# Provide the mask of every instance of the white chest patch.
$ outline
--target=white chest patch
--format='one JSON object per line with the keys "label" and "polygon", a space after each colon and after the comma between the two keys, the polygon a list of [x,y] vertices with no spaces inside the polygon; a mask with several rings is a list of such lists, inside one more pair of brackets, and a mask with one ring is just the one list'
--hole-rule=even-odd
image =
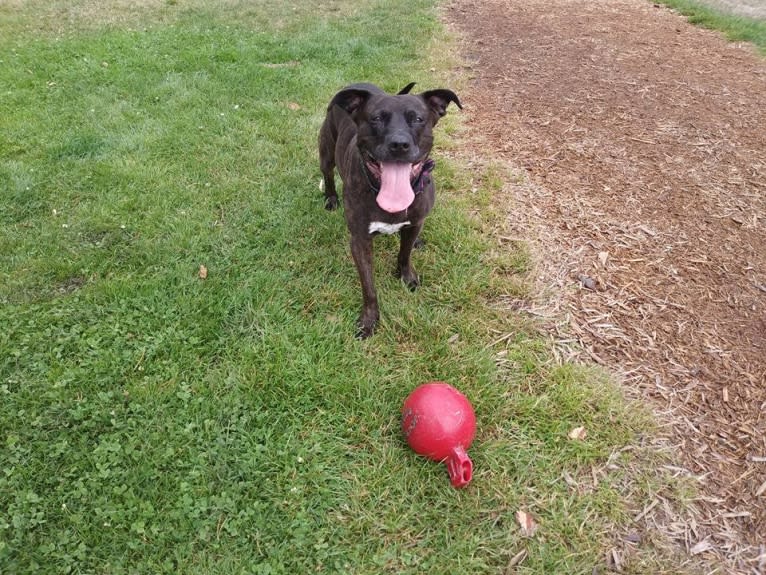
{"label": "white chest patch", "polygon": [[410,225],[411,221],[406,221],[399,223],[387,223],[376,221],[372,221],[369,226],[369,234],[380,233],[388,235],[394,234],[404,227]]}

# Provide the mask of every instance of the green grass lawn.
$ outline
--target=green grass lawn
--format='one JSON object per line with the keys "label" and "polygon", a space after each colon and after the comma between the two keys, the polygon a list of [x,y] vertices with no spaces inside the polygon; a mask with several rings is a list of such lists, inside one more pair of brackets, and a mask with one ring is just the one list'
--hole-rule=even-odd
{"label": "green grass lawn", "polygon": [[[517,286],[529,257],[517,251],[492,259],[480,216],[469,212],[494,192],[497,176],[471,172],[444,152],[459,124],[457,111],[437,130],[438,205],[425,227],[427,246],[413,256],[424,285],[412,294],[393,275],[397,245],[393,237],[377,240],[376,267],[383,317],[376,336],[362,343],[352,337],[361,296],[342,215],[323,210],[315,141],[326,103],[346,83],[367,79],[394,91],[414,79],[423,90],[442,84],[421,47],[442,34],[431,0],[290,2],[116,1],[100,2],[0,2],[0,543],[0,573],[269,573],[591,573],[634,514],[627,493],[640,499],[665,486],[634,470],[633,451],[606,459],[634,442],[647,424],[602,372],[572,365],[556,366],[530,324],[488,303]],[[399,430],[400,404],[418,382],[446,379],[473,400],[478,420],[473,483],[461,492],[450,487],[444,466],[418,458],[405,446]],[[541,527],[531,539],[523,536],[514,518],[520,508],[532,514]],[[566,438],[576,425],[588,428],[586,441]]]}
{"label": "green grass lawn", "polygon": [[665,4],[686,16],[691,23],[707,28],[720,31],[731,41],[743,41],[752,43],[758,48],[761,54],[766,55],[766,21],[736,15],[719,9],[711,2],[692,0],[660,0]]}

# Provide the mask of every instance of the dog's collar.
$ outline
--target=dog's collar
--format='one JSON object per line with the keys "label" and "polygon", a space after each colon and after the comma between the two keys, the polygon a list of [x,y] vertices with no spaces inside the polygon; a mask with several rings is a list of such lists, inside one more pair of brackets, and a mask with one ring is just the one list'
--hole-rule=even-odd
{"label": "dog's collar", "polygon": [[[417,197],[431,182],[431,174],[435,166],[435,161],[427,157],[420,165],[419,169],[415,175],[411,177],[410,183],[414,193]],[[371,191],[376,195],[380,192],[380,179],[374,174],[370,170],[365,162],[364,157],[360,155],[360,159],[361,165]]]}

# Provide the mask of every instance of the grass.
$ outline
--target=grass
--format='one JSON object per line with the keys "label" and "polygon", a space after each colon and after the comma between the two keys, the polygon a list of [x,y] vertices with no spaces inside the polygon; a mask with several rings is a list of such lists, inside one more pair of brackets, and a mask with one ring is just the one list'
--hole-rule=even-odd
{"label": "grass", "polygon": [[[498,173],[472,174],[438,150],[439,203],[426,228],[427,247],[414,256],[424,285],[412,295],[392,275],[397,247],[393,238],[378,240],[376,264],[383,318],[377,334],[365,343],[352,338],[361,297],[342,217],[322,210],[315,139],[327,100],[348,81],[374,80],[392,91],[415,79],[424,88],[437,81],[419,45],[441,34],[432,1],[423,0],[296,2],[141,2],[141,11],[119,2],[0,2],[0,442],[0,573],[500,573],[522,549],[529,554],[515,569],[519,573],[592,573],[631,513],[623,486],[641,484],[640,498],[666,487],[632,475],[630,451],[605,467],[609,456],[637,439],[649,424],[601,372],[578,365],[555,366],[531,325],[488,304],[504,286],[517,291],[530,257],[523,249],[493,256],[467,188],[486,198],[498,184]],[[420,459],[408,450],[398,430],[400,404],[415,384],[432,379],[448,380],[472,399],[478,416],[474,481],[465,491],[451,489],[442,466]],[[519,508],[533,514],[541,528],[533,538],[522,537],[514,517]],[[453,118],[438,127],[443,147],[459,122]],[[588,428],[587,441],[569,441],[567,432],[578,425]]]}
{"label": "grass", "polygon": [[686,17],[692,23],[706,28],[723,32],[728,40],[749,42],[755,45],[762,54],[766,55],[766,21],[736,15],[719,9],[715,7],[696,0],[662,0],[662,3],[676,10]]}

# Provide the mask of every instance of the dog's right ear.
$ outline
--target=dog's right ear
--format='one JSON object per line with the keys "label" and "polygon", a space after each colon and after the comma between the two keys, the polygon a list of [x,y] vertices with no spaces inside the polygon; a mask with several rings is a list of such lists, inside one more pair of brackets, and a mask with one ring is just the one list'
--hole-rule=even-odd
{"label": "dog's right ear", "polygon": [[369,91],[355,88],[350,88],[338,92],[331,101],[328,110],[335,106],[339,106],[351,115],[352,115],[363,106],[369,98],[371,94]]}

